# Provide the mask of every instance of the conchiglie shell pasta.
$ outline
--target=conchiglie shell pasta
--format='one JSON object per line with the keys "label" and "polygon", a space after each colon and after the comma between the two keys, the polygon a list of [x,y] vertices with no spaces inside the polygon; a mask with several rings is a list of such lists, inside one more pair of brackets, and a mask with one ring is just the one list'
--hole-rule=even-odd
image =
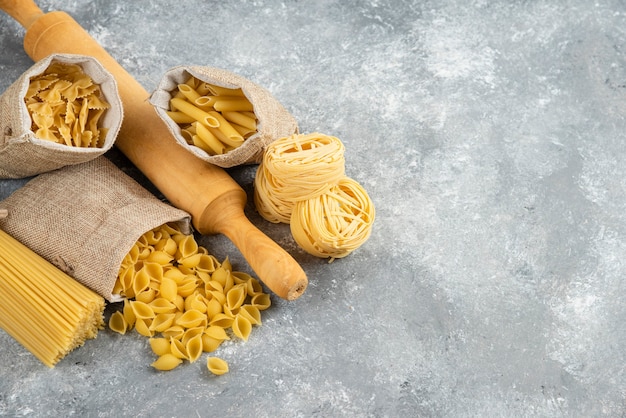
{"label": "conchiglie shell pasta", "polygon": [[[117,286],[122,287],[121,279],[127,278],[125,285],[130,287],[129,293],[138,292],[134,299],[125,299],[123,312],[115,312],[110,323],[111,330],[124,332],[134,326],[137,332],[149,338],[150,348],[159,357],[152,365],[159,370],[169,370],[179,365],[182,360],[196,362],[203,353],[215,351],[233,335],[244,340],[249,339],[253,326],[261,324],[260,310],[269,306],[269,296],[263,292],[260,282],[247,273],[232,271],[232,265],[227,259],[221,264],[203,248],[192,242],[192,235],[187,236],[168,226],[154,230],[140,238],[129,256],[124,258],[127,265],[120,269]],[[160,256],[148,261],[155,252],[171,255],[173,261],[165,267],[155,261]],[[219,374],[225,372],[224,365],[217,360],[215,371]],[[129,275],[129,271],[138,273]]]}
{"label": "conchiglie shell pasta", "polygon": [[109,327],[111,330],[120,334],[125,334],[128,328],[128,324],[126,322],[122,313],[116,310],[111,316],[109,320]]}
{"label": "conchiglie shell pasta", "polygon": [[234,334],[245,341],[247,341],[251,333],[252,329],[252,324],[244,315],[236,315],[232,324],[232,329]]}
{"label": "conchiglie shell pasta", "polygon": [[179,358],[170,353],[161,356],[154,362],[153,362],[151,366],[158,370],[163,371],[168,371],[172,370],[178,366],[182,363],[182,359]]}
{"label": "conchiglie shell pasta", "polygon": [[229,372],[228,363],[222,359],[217,357],[209,357],[207,360],[207,367],[210,372],[216,375],[222,375]]}
{"label": "conchiglie shell pasta", "polygon": [[165,354],[171,354],[171,348],[168,339],[164,338],[150,338],[149,343],[152,350],[157,356],[161,356]]}

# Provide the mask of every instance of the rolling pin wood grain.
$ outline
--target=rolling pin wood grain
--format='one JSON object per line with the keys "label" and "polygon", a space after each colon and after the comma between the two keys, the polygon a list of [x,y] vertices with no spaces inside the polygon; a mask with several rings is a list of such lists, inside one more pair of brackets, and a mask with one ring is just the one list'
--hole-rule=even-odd
{"label": "rolling pin wood grain", "polygon": [[194,227],[202,234],[225,234],[241,252],[257,275],[272,292],[285,299],[292,300],[300,296],[307,287],[307,277],[299,264],[282,248],[254,226],[243,213],[247,197],[245,192],[223,169],[200,160],[178,144],[148,101],[149,93],[129,74],[67,13],[60,11],[45,13],[31,0],[0,0],[0,8],[9,14],[25,28],[24,49],[33,60],[37,61],[53,53],[67,53],[93,56],[115,77],[124,108],[124,120],[115,144],[173,205],[190,213]]}

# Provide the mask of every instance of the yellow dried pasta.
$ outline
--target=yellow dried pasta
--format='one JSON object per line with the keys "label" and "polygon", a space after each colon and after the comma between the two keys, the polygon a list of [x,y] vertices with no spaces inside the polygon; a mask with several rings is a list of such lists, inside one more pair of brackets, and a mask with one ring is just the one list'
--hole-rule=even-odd
{"label": "yellow dried pasta", "polygon": [[79,283],[8,234],[0,229],[0,327],[19,342],[43,363],[51,368],[67,354],[74,349],[84,344],[86,340],[95,338],[100,328],[104,326],[103,314],[105,303],[103,298]]}
{"label": "yellow dried pasta", "polygon": [[201,149],[210,155],[224,154],[242,145],[244,141],[257,132],[257,121],[252,103],[248,100],[241,89],[231,89],[207,83],[192,76],[185,83],[178,85],[177,89],[170,101],[170,110],[166,113],[181,129],[181,133],[189,145],[193,145]]}
{"label": "yellow dried pasta", "polygon": [[222,375],[229,372],[229,368],[228,363],[224,360],[220,358],[216,357],[208,357],[207,362],[207,367],[210,372],[216,375]]}
{"label": "yellow dried pasta", "polygon": [[276,223],[289,223],[292,211],[296,202],[316,197],[327,191],[332,185],[337,183],[345,174],[344,145],[338,138],[320,133],[296,134],[281,138],[269,144],[264,154],[263,159],[257,170],[254,185],[254,200],[257,210],[266,220]]}
{"label": "yellow dried pasta", "polygon": [[151,365],[156,369],[162,371],[167,371],[171,370],[175,368],[182,363],[183,360],[170,353],[167,353],[162,355],[155,361]]}
{"label": "yellow dried pasta", "polygon": [[346,176],[327,192],[315,198],[297,202],[291,217],[290,228],[295,241],[304,249],[311,254],[320,257],[341,258],[346,256],[360,246],[369,238],[375,215],[374,207],[369,197],[360,184]]}
{"label": "yellow dried pasta", "polygon": [[261,324],[261,311],[271,307],[270,295],[264,292],[259,281],[246,273],[234,271],[228,258],[221,263],[204,248],[199,246],[192,235],[186,235],[169,225],[165,225],[144,234],[124,257],[114,289],[121,296],[125,298],[122,311],[113,313],[109,321],[109,329],[122,334],[131,329],[149,338],[150,348],[159,358],[151,365],[158,370],[171,370],[186,361],[196,362],[204,352],[214,352],[223,342],[235,337],[245,342],[250,337],[253,327]]}
{"label": "yellow dried pasta", "polygon": [[31,117],[31,129],[37,138],[75,147],[103,147],[107,129],[99,126],[105,112],[110,106],[104,98],[99,85],[95,84],[89,75],[85,74],[79,65],[53,62],[43,73],[30,79],[29,86],[24,98],[25,103]]}
{"label": "yellow dried pasta", "polygon": [[296,134],[277,140],[269,145],[257,170],[254,182],[254,200],[258,213],[268,221],[276,223],[280,222],[289,224],[293,238],[302,249],[315,256],[332,260],[346,256],[366,242],[370,235],[375,216],[374,205],[368,194],[359,183],[345,175],[344,146],[338,138],[318,133]]}

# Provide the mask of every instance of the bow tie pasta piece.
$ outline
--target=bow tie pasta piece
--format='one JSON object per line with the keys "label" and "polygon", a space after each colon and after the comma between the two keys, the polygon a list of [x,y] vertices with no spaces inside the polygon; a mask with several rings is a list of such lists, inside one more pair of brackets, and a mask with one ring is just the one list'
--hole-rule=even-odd
{"label": "bow tie pasta piece", "polygon": [[[32,77],[24,99],[31,116],[32,124],[31,128],[37,138],[75,147],[102,147],[106,132],[106,128],[100,128],[100,123],[105,112],[110,106],[104,98],[99,85],[95,84],[89,75],[85,74],[79,65],[57,63],[53,63],[40,75]],[[56,114],[60,118],[53,118]]]}

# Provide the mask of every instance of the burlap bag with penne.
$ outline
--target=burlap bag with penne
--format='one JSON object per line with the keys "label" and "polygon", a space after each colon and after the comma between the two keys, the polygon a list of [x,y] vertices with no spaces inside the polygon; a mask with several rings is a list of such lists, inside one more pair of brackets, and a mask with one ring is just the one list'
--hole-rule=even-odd
{"label": "burlap bag with penne", "polygon": [[245,164],[260,163],[265,146],[275,140],[298,132],[297,120],[266,89],[243,77],[222,69],[202,66],[180,66],[171,69],[164,74],[157,88],[151,95],[150,102],[154,105],[159,116],[164,120],[178,142],[195,155],[205,161],[224,168]]}
{"label": "burlap bag with penne", "polygon": [[0,228],[81,283],[110,301],[115,301],[120,299],[113,291],[122,261],[139,238],[145,233],[170,222],[185,234],[191,234],[190,215],[159,200],[105,157],[101,156],[87,162],[69,166],[35,177],[0,203],[0,207],[6,216],[0,219]]}
{"label": "burlap bag with penne", "polygon": [[112,147],[122,123],[123,112],[115,78],[95,59],[87,56],[67,54],[53,54],[37,62],[20,76],[0,97],[0,178],[23,178],[91,160],[103,154]]}

